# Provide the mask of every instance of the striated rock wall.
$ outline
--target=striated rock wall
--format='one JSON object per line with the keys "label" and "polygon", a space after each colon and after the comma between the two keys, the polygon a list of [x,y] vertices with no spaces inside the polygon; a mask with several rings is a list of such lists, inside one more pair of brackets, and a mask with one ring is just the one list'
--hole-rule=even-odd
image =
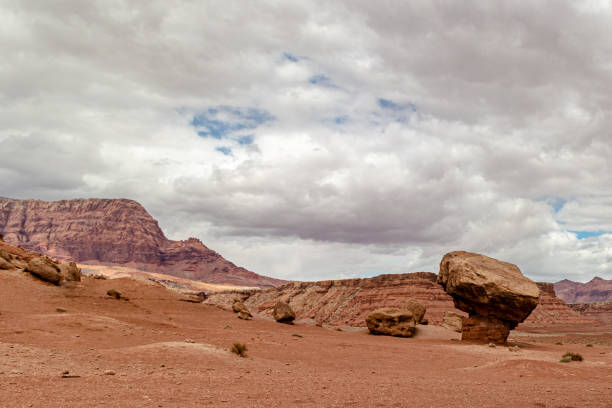
{"label": "striated rock wall", "polygon": [[172,241],[167,239],[154,218],[137,202],[124,199],[80,199],[49,202],[34,200],[17,200],[0,198],[0,232],[6,242],[62,260],[71,260],[81,263],[127,266],[204,282],[245,286],[274,287],[286,282],[262,276],[235,265],[194,238],[183,241]]}
{"label": "striated rock wall", "polygon": [[590,303],[579,303],[569,304],[568,306],[577,312],[586,317],[604,323],[608,324],[612,324],[612,302],[594,302]]}
{"label": "striated rock wall", "polygon": [[597,322],[593,319],[582,315],[571,308],[556,296],[554,284],[543,282],[537,282],[537,285],[540,290],[540,296],[539,303],[529,316],[523,323],[519,325],[519,329],[526,326],[544,326],[560,324],[582,324],[593,323]]}
{"label": "striated rock wall", "polygon": [[599,277],[595,277],[590,281],[586,283],[575,282],[565,279],[554,284],[557,296],[567,303],[579,303],[602,302],[612,302],[612,280],[603,279]]}
{"label": "striated rock wall", "polygon": [[320,281],[316,282],[292,282],[277,288],[258,291],[228,292],[211,295],[205,303],[216,304],[229,309],[236,295],[241,297],[251,312],[263,316],[270,316],[276,301],[287,302],[296,313],[298,319],[312,319],[319,323],[335,325],[365,326],[365,318],[368,313],[383,307],[399,307],[409,298],[414,298],[428,308],[425,317],[430,323],[441,324],[444,311],[454,311],[463,315],[467,314],[455,309],[452,300],[436,282],[436,274],[416,271],[416,273],[382,275],[372,278]]}

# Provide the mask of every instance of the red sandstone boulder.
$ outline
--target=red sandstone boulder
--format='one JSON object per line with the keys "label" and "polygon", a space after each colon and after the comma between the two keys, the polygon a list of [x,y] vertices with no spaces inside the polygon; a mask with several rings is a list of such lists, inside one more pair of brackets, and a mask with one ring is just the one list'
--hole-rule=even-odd
{"label": "red sandstone boulder", "polygon": [[238,318],[245,320],[249,320],[252,318],[252,314],[250,312],[244,304],[240,299],[236,298],[232,306],[232,310],[236,313],[238,314]]}
{"label": "red sandstone boulder", "polygon": [[60,263],[59,266],[60,271],[66,281],[81,281],[81,269],[77,267],[77,265],[73,262],[66,263]]}
{"label": "red sandstone boulder", "polygon": [[416,330],[416,322],[414,313],[407,309],[391,308],[377,309],[366,317],[366,324],[370,333],[378,335],[384,335],[400,337],[412,337]]}
{"label": "red sandstone boulder", "polygon": [[504,262],[479,254],[458,251],[446,254],[441,261],[438,281],[444,288],[447,293],[452,296],[456,307],[469,313],[469,318],[463,323],[462,332],[462,340],[472,340],[484,342],[505,343],[510,330],[526,319],[538,303],[540,292],[536,284],[522,274],[517,266],[510,263]]}
{"label": "red sandstone boulder", "polygon": [[461,333],[462,331],[463,323],[466,318],[458,313],[450,312],[446,311],[448,312],[444,312],[443,320],[441,326],[455,331]]}
{"label": "red sandstone boulder", "polygon": [[28,262],[26,270],[42,280],[56,285],[60,284],[62,280],[62,276],[59,269],[56,264],[52,262],[49,258],[43,257],[35,257]]}
{"label": "red sandstone boulder", "polygon": [[276,304],[273,311],[273,316],[276,321],[282,323],[292,323],[296,316],[295,312],[292,309],[287,303],[278,301]]}

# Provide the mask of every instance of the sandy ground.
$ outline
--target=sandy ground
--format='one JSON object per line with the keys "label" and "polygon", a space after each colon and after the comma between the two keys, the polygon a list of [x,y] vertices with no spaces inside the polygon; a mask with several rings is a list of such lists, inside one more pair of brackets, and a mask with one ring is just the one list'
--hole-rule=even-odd
{"label": "sandy ground", "polygon": [[[180,301],[181,294],[160,287],[128,279],[100,280],[85,278],[83,282],[64,287],[56,287],[42,283],[19,271],[0,271],[0,407],[199,407],[203,406],[258,407],[302,406],[311,407],[612,407],[612,328],[592,327],[554,329],[536,329],[512,335],[513,342],[519,345],[519,352],[506,347],[466,344],[456,341],[457,334],[438,327],[421,326],[417,338],[405,339],[369,335],[364,329],[340,331],[306,324],[286,325],[260,319],[241,321],[232,313],[214,307]],[[565,351],[579,352],[586,358],[584,362],[559,363]],[[248,345],[248,356],[242,359],[228,350],[235,341]],[[130,300],[116,300],[105,295],[110,287],[119,291]]]}

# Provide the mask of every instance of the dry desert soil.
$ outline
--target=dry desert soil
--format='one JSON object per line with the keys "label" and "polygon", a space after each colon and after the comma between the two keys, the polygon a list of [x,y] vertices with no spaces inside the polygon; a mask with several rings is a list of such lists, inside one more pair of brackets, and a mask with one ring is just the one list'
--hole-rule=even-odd
{"label": "dry desert soil", "polygon": [[[0,272],[0,407],[305,407],[612,407],[612,327],[592,327],[542,328],[528,332],[514,332],[511,336],[511,347],[459,343],[457,333],[436,326],[419,326],[418,337],[407,339],[369,335],[365,329],[336,329],[301,323],[286,325],[263,319],[244,321],[231,312],[212,306],[181,301],[182,295],[159,286],[126,278],[103,280],[84,277],[82,282],[68,283],[60,287],[44,283],[18,270]],[[559,363],[565,351],[579,352],[584,358],[583,362]],[[247,344],[247,357],[242,358],[228,351],[234,342]],[[116,289],[129,300],[111,298],[106,295],[109,289]]]}

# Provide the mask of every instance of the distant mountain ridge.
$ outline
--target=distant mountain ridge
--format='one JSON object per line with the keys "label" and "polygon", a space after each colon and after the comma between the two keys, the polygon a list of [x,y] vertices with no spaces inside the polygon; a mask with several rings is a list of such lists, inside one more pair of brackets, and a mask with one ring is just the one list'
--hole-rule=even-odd
{"label": "distant mountain ridge", "polygon": [[179,241],[168,240],[154,218],[136,201],[124,199],[78,199],[49,202],[36,200],[18,200],[0,197],[0,232],[6,242],[60,259],[93,264],[120,265],[211,283],[268,288],[282,285],[285,281],[256,274],[230,262],[195,238]]}
{"label": "distant mountain ridge", "polygon": [[566,303],[581,303],[604,302],[612,302],[612,280],[603,279],[599,277],[595,277],[590,281],[586,283],[575,282],[565,279],[554,284],[556,295]]}

